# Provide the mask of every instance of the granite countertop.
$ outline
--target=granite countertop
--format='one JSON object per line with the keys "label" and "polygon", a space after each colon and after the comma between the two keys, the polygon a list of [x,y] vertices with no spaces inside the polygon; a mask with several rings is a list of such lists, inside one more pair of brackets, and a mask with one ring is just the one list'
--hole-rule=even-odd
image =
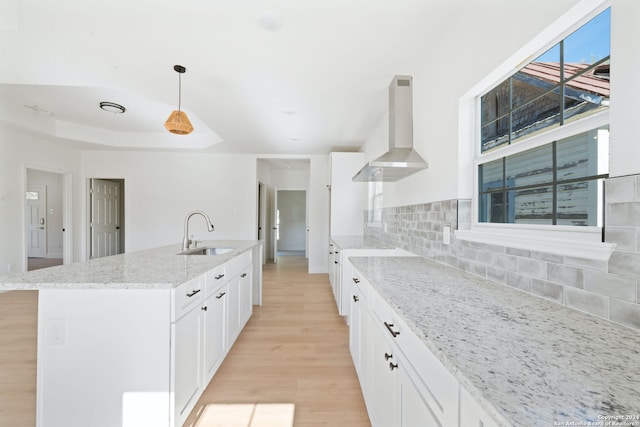
{"label": "granite countertop", "polygon": [[395,249],[395,247],[371,238],[366,238],[362,236],[331,236],[331,240],[342,250],[353,249]]}
{"label": "granite countertop", "polygon": [[[350,261],[373,287],[405,321],[485,410],[501,425],[526,426],[581,425],[607,425],[602,416],[640,416],[640,333],[615,323],[568,308],[421,257],[351,257]],[[640,419],[618,420],[620,426],[640,425]]]}
{"label": "granite countertop", "polygon": [[213,256],[199,255],[178,255],[181,251],[181,244],[172,245],[122,254],[8,276],[0,277],[0,290],[55,289],[171,289],[199,276],[260,244],[259,241],[218,240],[214,241],[198,241],[198,247],[220,247],[233,248],[233,250],[223,254]]}

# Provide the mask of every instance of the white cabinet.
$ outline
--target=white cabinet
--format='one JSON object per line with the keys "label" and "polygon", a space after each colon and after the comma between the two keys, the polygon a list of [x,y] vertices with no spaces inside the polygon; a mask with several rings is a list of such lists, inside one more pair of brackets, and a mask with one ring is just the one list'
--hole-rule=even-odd
{"label": "white cabinet", "polygon": [[[349,331],[349,347],[356,371],[360,376],[362,363],[361,359],[363,354],[363,336],[369,332],[365,329],[368,325],[368,320],[363,321],[363,317],[367,315],[366,306],[367,302],[359,286],[359,277],[352,278],[355,282],[352,288],[350,317],[351,321]],[[364,305],[364,309],[361,307]]]}
{"label": "white cabinet", "polygon": [[[38,350],[37,427],[60,427],[88,425],[95,427],[181,427],[226,355],[231,344],[227,339],[228,288],[235,285],[226,279],[236,277],[237,312],[236,337],[252,313],[253,280],[260,281],[260,275],[253,269],[251,251],[246,251],[210,271],[175,288],[141,289],[132,288],[110,289],[108,285],[82,289],[43,289],[39,291],[38,324]],[[63,333],[54,343],[47,331],[52,321]]]}
{"label": "white cabinet", "polygon": [[175,398],[173,405],[173,417],[177,426],[181,425],[193,408],[204,387],[203,366],[204,344],[204,319],[201,306],[203,299],[205,278],[202,276],[182,285],[174,290],[176,320],[171,324],[172,344],[171,348],[174,362],[171,367],[171,375]]}
{"label": "white cabinet", "polygon": [[452,427],[467,426],[467,424],[459,424],[459,383],[398,315],[354,268],[351,290],[350,350],[354,361],[371,421],[374,427]]}
{"label": "white cabinet", "polygon": [[469,426],[476,427],[498,427],[498,425],[475,400],[463,387],[460,387],[460,426],[463,427]]}
{"label": "white cabinet", "polygon": [[331,180],[330,209],[330,236],[349,235],[363,235],[363,217],[366,206],[365,202],[366,186],[359,182],[353,182],[352,178],[361,168],[365,163],[364,153],[354,152],[331,152],[330,157],[330,176]]}
{"label": "white cabinet", "polygon": [[193,408],[198,397],[203,389],[203,365],[202,361],[203,349],[203,320],[200,307],[194,307],[182,317],[173,324],[173,334],[175,341],[175,362],[173,366],[174,370],[175,392],[175,413],[176,425],[181,425]]}
{"label": "white cabinet", "polygon": [[247,253],[242,256],[237,258],[227,267],[226,271],[230,278],[227,297],[228,297],[227,306],[228,310],[227,315],[227,333],[228,347],[231,347],[236,340],[252,313],[252,270],[250,253]]}
{"label": "white cabinet", "polygon": [[204,345],[204,383],[208,384],[224,359],[227,347],[226,338],[227,331],[225,326],[227,309],[227,285],[223,284],[212,290],[205,300],[202,308],[204,312],[204,332],[205,336]]}
{"label": "white cabinet", "polygon": [[239,284],[240,297],[239,299],[240,309],[239,308],[240,315],[240,323],[244,326],[253,313],[253,306],[252,302],[253,298],[253,277],[251,264],[244,269],[240,275]]}
{"label": "white cabinet", "polygon": [[376,319],[372,317],[371,320],[373,325],[370,329],[371,338],[370,357],[370,386],[371,388],[370,399],[373,414],[372,423],[373,426],[398,426],[397,417],[397,411],[399,394],[398,391],[397,372],[393,371],[398,368],[397,354],[392,344],[388,343],[383,330],[376,323]]}

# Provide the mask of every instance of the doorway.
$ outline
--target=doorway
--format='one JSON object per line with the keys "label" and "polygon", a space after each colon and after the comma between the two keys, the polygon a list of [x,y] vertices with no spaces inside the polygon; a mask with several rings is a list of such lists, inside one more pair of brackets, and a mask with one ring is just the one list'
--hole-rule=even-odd
{"label": "doorway", "polygon": [[88,183],[88,249],[89,259],[104,257],[124,253],[124,238],[125,234],[124,215],[124,179],[113,179],[91,178]]}
{"label": "doorway", "polygon": [[58,173],[35,169],[27,167],[26,171],[25,202],[25,224],[26,270],[29,271],[63,264],[65,259],[65,229],[65,212],[64,208],[65,190],[65,175]]}
{"label": "doorway", "polygon": [[277,190],[276,205],[276,258],[286,256],[292,256],[307,257],[306,249],[307,247],[307,229],[306,190],[281,190]]}
{"label": "doorway", "polygon": [[[256,221],[258,233],[263,232],[259,239],[264,241],[264,249],[265,263],[277,263],[279,227],[277,215],[278,191],[303,191],[308,194],[310,179],[310,160],[306,158],[272,158],[257,158],[257,181],[258,191],[257,200],[258,212]],[[305,203],[305,239],[308,243],[308,199]],[[305,247],[305,257],[308,252]]]}

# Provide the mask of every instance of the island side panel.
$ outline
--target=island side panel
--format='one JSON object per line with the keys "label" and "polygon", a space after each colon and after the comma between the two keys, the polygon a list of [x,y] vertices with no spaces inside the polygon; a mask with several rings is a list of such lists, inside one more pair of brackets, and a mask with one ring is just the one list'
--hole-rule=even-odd
{"label": "island side panel", "polygon": [[127,289],[114,290],[94,289],[71,290],[61,289],[44,289],[39,293],[38,326],[37,427],[114,427],[170,426],[170,316],[171,290]]}

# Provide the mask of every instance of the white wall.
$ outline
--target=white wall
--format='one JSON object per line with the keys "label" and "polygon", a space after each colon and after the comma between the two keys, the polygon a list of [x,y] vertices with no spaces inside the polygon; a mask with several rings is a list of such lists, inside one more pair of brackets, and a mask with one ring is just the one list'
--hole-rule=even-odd
{"label": "white wall", "polygon": [[[387,207],[407,205],[456,198],[462,190],[467,191],[468,187],[459,182],[461,176],[468,177],[470,164],[460,161],[459,144],[459,104],[461,96],[507,60],[577,2],[561,0],[526,6],[521,2],[503,3],[505,7],[504,13],[489,17],[483,10],[483,2],[473,3],[447,26],[447,31],[434,40],[429,51],[425,51],[423,59],[412,69],[398,70],[396,73],[413,75],[414,129],[414,147],[428,162],[430,168],[395,183],[385,183],[383,206]],[[384,116],[372,131],[363,148],[368,161],[387,151],[388,137],[388,116]],[[625,13],[640,7],[639,3],[622,0],[614,0],[615,4],[624,3]],[[623,52],[637,52],[637,48],[631,46],[637,38],[625,38]],[[639,30],[630,21],[623,28],[637,35]],[[635,62],[633,70],[634,76],[638,75],[637,55],[625,62]],[[623,71],[616,67],[617,59],[613,59],[616,80]],[[616,37],[615,31],[611,39],[620,43],[622,36]],[[633,88],[639,85],[636,76]],[[617,49],[612,49],[612,57]],[[387,103],[386,98],[379,101]]]}
{"label": "white wall", "polygon": [[[34,168],[64,174],[71,174],[73,182],[71,193],[69,223],[64,225],[70,238],[74,240],[74,246],[78,248],[80,239],[79,231],[81,224],[79,216],[75,215],[80,209],[79,199],[80,189],[80,150],[69,145],[62,145],[49,138],[8,125],[0,123],[0,275],[15,272],[25,271],[26,265],[25,228],[25,210],[24,191],[26,183],[26,168]],[[80,254],[76,251],[68,261],[78,260]]]}
{"label": "white wall", "polygon": [[309,258],[309,273],[328,273],[329,218],[329,192],[326,186],[330,183],[329,164],[329,155],[316,155],[311,157],[309,192],[309,250],[308,254]]}
{"label": "white wall", "polygon": [[612,0],[611,25],[611,56],[612,60],[611,81],[610,134],[610,176],[621,176],[640,173],[640,126],[638,126],[638,103],[637,99],[640,92],[640,53],[637,42],[640,38],[640,1]]}
{"label": "white wall", "polygon": [[256,239],[256,169],[255,156],[219,154],[98,151],[84,151],[82,155],[82,173],[85,181],[89,177],[110,178],[121,178],[125,180],[125,223],[126,227],[125,244],[127,252],[176,243],[177,248],[182,241],[184,219],[191,210],[201,210],[208,214],[216,228],[212,233],[207,232],[204,220],[197,216],[191,218],[189,232],[197,239]]}

